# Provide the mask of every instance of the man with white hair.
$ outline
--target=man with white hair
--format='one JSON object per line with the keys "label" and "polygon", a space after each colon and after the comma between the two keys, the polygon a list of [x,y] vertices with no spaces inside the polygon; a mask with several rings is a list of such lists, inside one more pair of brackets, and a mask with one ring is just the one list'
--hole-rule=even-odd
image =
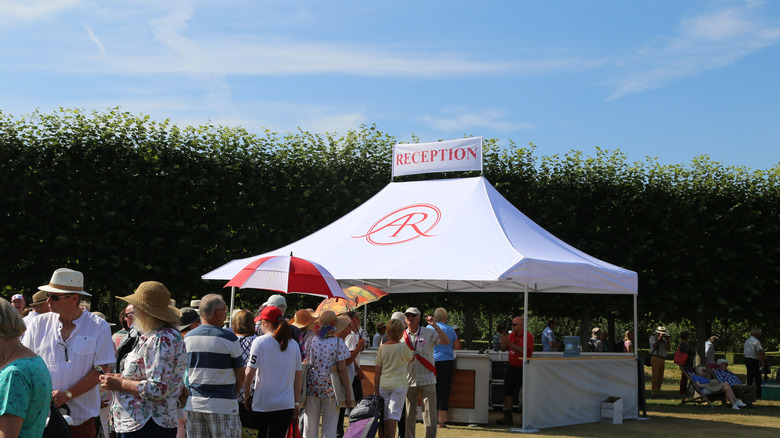
{"label": "man with white hair", "polygon": [[763,347],[758,339],[760,335],[760,330],[754,327],[750,332],[750,337],[745,341],[743,351],[745,364],[747,371],[747,385],[755,385],[757,398],[761,398],[761,369],[766,366],[766,360]]}
{"label": "man with white hair", "polygon": [[31,320],[21,342],[41,357],[49,368],[52,379],[52,400],[57,407],[67,404],[73,421],[70,431],[73,438],[94,438],[96,434],[96,419],[99,415],[101,402],[98,386],[100,372],[96,368],[101,368],[105,373],[115,360],[110,328],[107,322],[79,305],[82,296],[92,296],[83,289],[84,279],[81,272],[61,267],[55,271],[48,285],[40,286],[40,290],[47,292],[51,312],[39,316]]}
{"label": "man with white hair", "polygon": [[227,316],[227,307],[223,298],[217,294],[210,294],[202,297],[199,309],[201,325],[189,332],[185,339],[187,362],[190,366],[189,373],[190,395],[184,408],[187,413],[186,423],[187,435],[191,437],[240,438],[241,430],[237,397],[244,381],[244,366],[243,351],[237,336],[233,333],[220,327]]}

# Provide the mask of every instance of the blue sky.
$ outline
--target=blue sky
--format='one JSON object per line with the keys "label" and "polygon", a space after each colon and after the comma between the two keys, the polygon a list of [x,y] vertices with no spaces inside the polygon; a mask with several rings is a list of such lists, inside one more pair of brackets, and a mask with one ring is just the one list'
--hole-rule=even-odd
{"label": "blue sky", "polygon": [[282,133],[302,129],[317,133],[342,133],[369,123],[405,142],[416,136],[422,141],[458,138],[465,134],[500,139],[500,143],[536,144],[538,155],[562,154],[574,148],[593,156],[596,147],[624,151],[632,162],[655,156],[662,163],[689,163],[693,157],[705,154],[725,164],[767,169],[780,163],[780,1],[639,1],[278,1],[248,0],[228,1],[0,0],[0,111],[19,117],[37,109],[48,113],[60,107],[102,111],[112,107],[184,125],[210,122],[260,132],[265,128]]}

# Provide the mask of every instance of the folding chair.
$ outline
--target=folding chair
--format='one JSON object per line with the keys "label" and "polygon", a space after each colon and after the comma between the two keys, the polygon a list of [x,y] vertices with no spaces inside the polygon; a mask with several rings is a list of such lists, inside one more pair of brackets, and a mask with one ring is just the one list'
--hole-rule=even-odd
{"label": "folding chair", "polygon": [[[681,370],[688,378],[688,387],[680,403],[682,405],[688,403],[698,403],[696,404],[707,403],[710,407],[714,407],[711,400],[716,401],[720,400],[724,404],[726,404],[726,395],[723,391],[706,394],[695,383],[692,377],[694,374],[694,367],[679,366]],[[709,378],[714,379],[714,375],[710,375]],[[712,374],[711,369],[708,373]]]}

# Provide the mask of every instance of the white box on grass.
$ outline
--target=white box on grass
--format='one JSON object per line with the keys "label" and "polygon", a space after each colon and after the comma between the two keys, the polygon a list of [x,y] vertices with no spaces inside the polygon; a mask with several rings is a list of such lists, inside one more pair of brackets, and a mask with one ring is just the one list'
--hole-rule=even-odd
{"label": "white box on grass", "polygon": [[621,397],[609,397],[601,403],[601,423],[606,424],[622,424],[623,410],[623,401]]}

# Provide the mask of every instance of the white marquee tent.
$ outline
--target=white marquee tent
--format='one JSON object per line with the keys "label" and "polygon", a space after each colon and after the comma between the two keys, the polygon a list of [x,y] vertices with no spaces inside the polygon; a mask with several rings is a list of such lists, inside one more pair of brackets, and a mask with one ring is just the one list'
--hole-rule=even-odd
{"label": "white marquee tent", "polygon": [[[293,255],[316,261],[326,267],[342,285],[373,284],[391,293],[448,292],[524,292],[526,285],[531,292],[607,294],[637,294],[637,277],[636,273],[599,260],[565,243],[537,225],[511,204],[483,177],[391,183],[369,200],[330,225],[291,244],[262,255]],[[204,275],[203,279],[228,280],[257,256],[232,261]]]}
{"label": "white marquee tent", "polygon": [[[529,292],[633,295],[635,330],[636,322],[637,274],[593,257],[563,242],[533,222],[510,203],[483,177],[409,182],[392,182],[372,198],[330,225],[289,245],[261,255],[232,261],[204,275],[206,280],[228,280],[256,258],[271,255],[293,255],[315,261],[325,266],[342,285],[371,284],[393,293],[456,292],[507,292],[524,293],[524,308],[527,316]],[[623,361],[613,373],[630,376],[619,384],[586,384],[577,391],[576,386],[592,377],[590,367],[562,361],[555,366],[566,366],[568,386],[560,391],[550,391],[550,387],[534,389],[535,380],[523,395],[524,401],[532,391],[533,407],[524,402],[523,429],[598,421],[598,412],[594,410],[606,390],[617,391],[627,402],[628,418],[636,418],[636,379],[631,377],[634,364]],[[532,366],[524,375],[524,382],[531,371],[542,380],[551,367]],[[574,408],[551,413],[538,406],[563,406],[568,403]],[[548,381],[562,380],[559,373]]]}

